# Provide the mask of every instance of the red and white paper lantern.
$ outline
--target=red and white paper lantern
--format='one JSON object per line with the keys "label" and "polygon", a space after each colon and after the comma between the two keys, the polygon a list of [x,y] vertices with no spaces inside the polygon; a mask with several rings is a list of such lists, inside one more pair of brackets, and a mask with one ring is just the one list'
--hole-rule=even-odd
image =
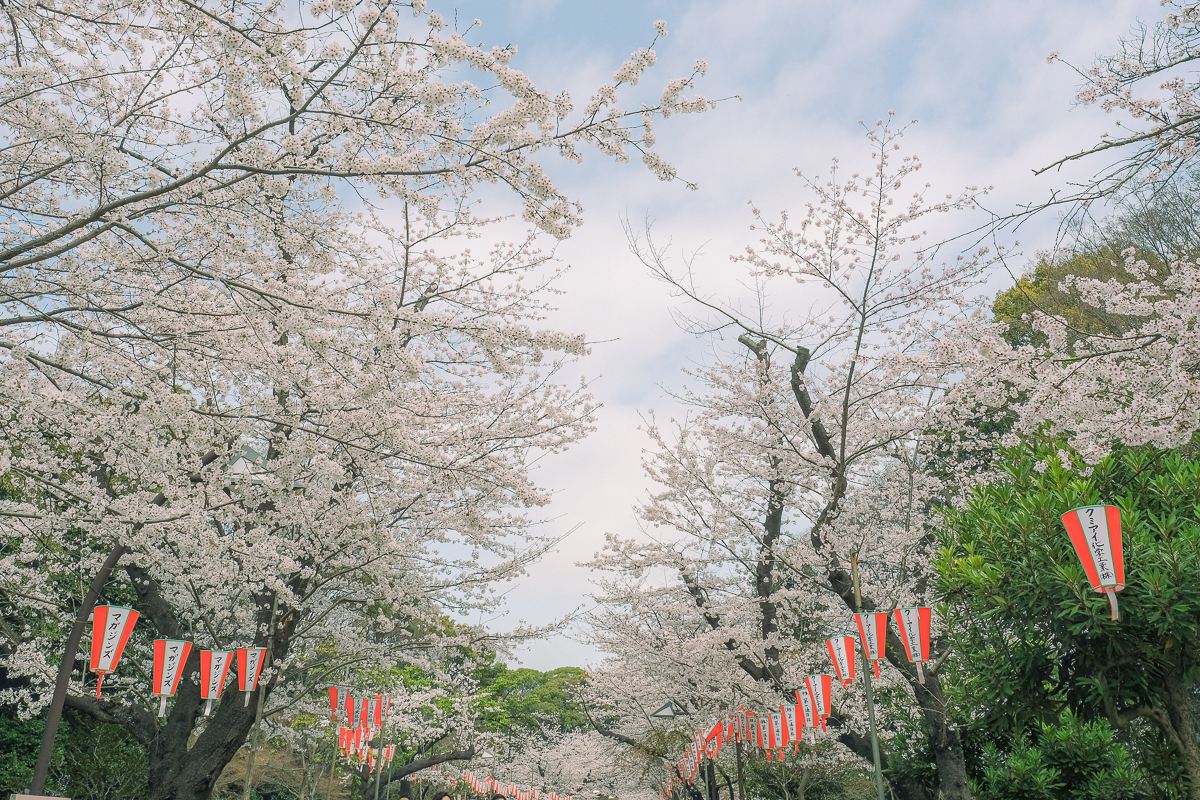
{"label": "red and white paper lantern", "polygon": [[244,706],[248,706],[250,695],[256,688],[262,670],[265,653],[265,648],[257,647],[237,648],[239,691],[244,692]]}
{"label": "red and white paper lantern", "polygon": [[784,748],[788,743],[784,728],[782,712],[771,712],[770,717],[768,751],[768,758],[770,758],[771,751]]}
{"label": "red and white paper lantern", "polygon": [[334,686],[329,686],[328,690],[331,706],[331,719],[336,722],[340,707],[339,700],[344,694],[344,690]]}
{"label": "red and white paper lantern", "polygon": [[808,676],[805,682],[809,689],[813,703],[814,723],[814,728],[818,726],[824,731],[826,727],[826,720],[831,712],[832,676],[825,674]]}
{"label": "red and white paper lantern", "polygon": [[366,728],[369,730],[378,730],[380,726],[380,700],[379,696],[376,696],[367,698],[366,718]]}
{"label": "red and white paper lantern", "polygon": [[899,633],[909,659],[915,664],[919,683],[925,684],[922,664],[930,658],[930,641],[931,609],[926,607],[897,608],[894,612]]}
{"label": "red and white paper lantern", "polygon": [[873,612],[871,613],[858,613],[854,615],[865,657],[870,661],[873,667],[875,678],[880,678],[879,661],[885,659],[885,654],[889,615],[885,612]]}
{"label": "red and white paper lantern", "polygon": [[1086,506],[1073,509],[1061,517],[1094,592],[1107,594],[1110,604],[1112,620],[1118,620],[1119,616],[1116,592],[1123,590],[1125,583],[1119,508],[1112,506]]}
{"label": "red and white paper lantern", "polygon": [[705,743],[705,749],[708,757],[714,759],[719,758],[720,751],[723,745],[723,738],[725,727],[723,722],[718,720],[704,737]]}
{"label": "red and white paper lantern", "polygon": [[803,712],[801,719],[802,724],[808,726],[819,727],[819,718],[816,711],[816,705],[811,688],[806,680],[803,686],[796,691],[796,697],[799,705]]}
{"label": "red and white paper lantern", "polygon": [[175,694],[186,661],[192,647],[190,642],[178,640],[156,639],[154,643],[153,670],[152,677],[154,694],[160,697],[159,717],[165,716],[167,699]]}
{"label": "red and white paper lantern", "polygon": [[855,654],[856,646],[855,637],[851,634],[834,637],[827,641],[827,647],[838,679],[845,689],[854,683],[855,677]]}
{"label": "red and white paper lantern", "polygon": [[799,717],[796,704],[784,704],[781,708],[784,717],[787,736],[796,745],[798,753],[798,743],[802,740],[803,722]]}
{"label": "red and white paper lantern", "polygon": [[368,705],[368,698],[359,698],[356,700],[355,713],[352,723],[365,730],[369,728]]}
{"label": "red and white paper lantern", "polygon": [[229,668],[233,660],[234,651],[227,651],[200,650],[200,679],[201,697],[206,700],[205,716],[210,715],[213,702],[221,697],[226,681]]}
{"label": "red and white paper lantern", "polygon": [[133,628],[139,616],[138,611],[125,607],[105,605],[94,607],[90,670],[97,674],[96,697],[100,697],[103,676],[115,671]]}

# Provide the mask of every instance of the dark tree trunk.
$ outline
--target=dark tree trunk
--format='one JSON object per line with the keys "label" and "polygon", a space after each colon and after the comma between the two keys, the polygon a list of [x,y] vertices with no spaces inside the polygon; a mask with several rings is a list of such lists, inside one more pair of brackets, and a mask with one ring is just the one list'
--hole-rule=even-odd
{"label": "dark tree trunk", "polygon": [[[378,776],[380,791],[393,782],[401,782],[402,786],[407,785],[408,776],[423,769],[436,765],[452,761],[469,761],[477,754],[473,743],[468,749],[451,751],[430,755],[415,759],[405,764],[394,768]],[[364,773],[364,777],[371,777],[369,781],[363,780],[361,796],[362,800],[367,800],[374,797],[376,773]]]}
{"label": "dark tree trunk", "polygon": [[1165,682],[1164,687],[1167,716],[1175,733],[1180,753],[1189,782],[1187,797],[1191,800],[1200,800],[1200,745],[1197,741],[1197,729],[1192,711],[1191,698],[1176,673],[1171,672]]}
{"label": "dark tree trunk", "polygon": [[[254,721],[255,704],[253,695],[249,706],[243,706],[243,698],[239,692],[229,691],[223,698],[203,736],[199,737],[190,750],[186,748],[191,726],[186,723],[175,725],[170,720],[150,749],[150,800],[208,800],[222,771],[245,743]],[[192,686],[192,690],[199,694],[198,687]]]}
{"label": "dark tree trunk", "polygon": [[[907,660],[903,644],[895,630],[889,627],[885,651],[886,660],[902,673],[913,691],[920,710],[931,755],[938,772],[938,800],[971,800],[971,794],[968,782],[965,755],[960,731],[949,718],[948,702],[935,669],[928,665],[924,671],[925,683],[920,683],[914,665]],[[850,575],[841,569],[835,569],[828,575],[832,589],[843,599],[849,610],[856,611],[853,588]],[[904,800],[927,800],[928,791],[912,782],[905,790],[911,792]],[[874,604],[864,597],[862,611],[874,611]],[[892,783],[899,799],[900,783]],[[870,760],[869,748],[859,754]],[[938,649],[936,641],[933,648],[936,653]]]}
{"label": "dark tree trunk", "polygon": [[943,800],[970,800],[971,794],[967,778],[965,754],[959,729],[947,719],[945,698],[936,675],[926,675],[927,698],[921,698],[918,694],[926,724],[926,730],[930,748],[934,756],[939,778],[939,797]]}

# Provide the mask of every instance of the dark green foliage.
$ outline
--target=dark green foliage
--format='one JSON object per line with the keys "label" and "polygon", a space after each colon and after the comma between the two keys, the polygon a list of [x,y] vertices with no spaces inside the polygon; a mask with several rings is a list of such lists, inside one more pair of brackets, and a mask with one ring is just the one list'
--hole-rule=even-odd
{"label": "dark green foliage", "polygon": [[[297,800],[298,796],[293,788],[280,783],[270,782],[252,788],[251,793],[252,800]],[[235,785],[237,793],[229,796],[240,798],[242,789],[241,785]]]}
{"label": "dark green foliage", "polygon": [[885,751],[883,767],[885,780],[890,784],[925,788],[931,797],[936,796],[938,777],[936,765],[932,762],[925,729],[910,707],[904,705],[903,688],[894,687],[900,689],[894,693],[883,691],[877,693],[877,721],[882,732],[894,734]]}
{"label": "dark green foliage", "polygon": [[[1168,741],[1175,752],[1174,772],[1195,743],[1184,736],[1193,703],[1189,699],[1200,672],[1200,461],[1182,453],[1123,448],[1089,472],[1077,459],[1065,468],[1058,447],[1047,445],[1002,451],[1004,480],[974,489],[964,508],[946,510],[936,565],[956,656],[952,681],[959,714],[996,745],[1015,740],[1011,757],[985,747],[983,760],[1000,786],[1006,779],[1033,798],[1043,787],[1050,752],[1041,747],[1036,753],[1019,743],[1025,731],[1054,730],[1065,707],[1085,722],[1104,719],[1140,734],[1132,740],[1133,750],[1146,769]],[[1093,593],[1062,525],[1060,514],[1076,506],[1107,503],[1121,508],[1127,585],[1120,596],[1121,620],[1112,622],[1104,595]]]}
{"label": "dark green foliage", "polygon": [[581,730],[589,725],[582,708],[572,700],[572,690],[585,679],[586,674],[581,668],[563,667],[547,672],[524,668],[511,669],[505,663],[491,663],[480,667],[477,674],[481,690],[490,695],[482,710],[485,730],[502,731],[517,727],[535,731],[549,728],[560,731]]}
{"label": "dark green foliage", "polygon": [[975,788],[979,800],[1135,800],[1149,796],[1145,783],[1134,766],[1125,747],[1114,739],[1111,727],[1103,721],[1084,722],[1065,710],[1057,722],[1040,725],[1036,737],[1019,736],[1006,754],[993,743],[983,749],[982,778]]}
{"label": "dark green foliage", "polygon": [[44,725],[40,719],[22,721],[8,714],[0,713],[0,796],[6,797],[10,794],[24,792],[30,783]]}
{"label": "dark green foliage", "polygon": [[63,764],[55,777],[62,793],[73,800],[137,800],[148,797],[148,765],[145,751],[123,728],[79,715],[70,715],[69,732],[65,735]]}
{"label": "dark green foliage", "polygon": [[[147,759],[143,748],[122,728],[85,717],[67,713],[60,728],[46,792],[81,800],[139,800],[148,796]],[[43,719],[21,721],[8,714],[0,713],[0,796],[24,792],[28,788],[44,728]]]}
{"label": "dark green foliage", "polygon": [[[746,797],[767,800],[866,800],[875,796],[873,777],[861,767],[836,764],[819,767],[801,767],[789,760],[769,762],[762,758],[752,758],[745,762]],[[728,798],[728,789],[724,779],[719,778],[721,800]]]}

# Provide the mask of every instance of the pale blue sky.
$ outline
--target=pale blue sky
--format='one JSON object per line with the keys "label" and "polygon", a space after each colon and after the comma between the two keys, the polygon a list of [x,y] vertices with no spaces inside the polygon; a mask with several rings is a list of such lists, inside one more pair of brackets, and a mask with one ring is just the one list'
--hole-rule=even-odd
{"label": "pale blue sky", "polygon": [[[1162,12],[1156,0],[1023,0],[936,2],[717,2],[713,0],[584,3],[549,0],[433,0],[429,9],[460,21],[483,20],[471,41],[519,46],[514,64],[545,90],[570,89],[580,107],[593,86],[607,81],[629,52],[650,42],[654,20],[665,19],[671,34],[656,47],[660,64],[648,73],[637,99],[655,100],[662,84],[703,58],[710,68],[699,89],[708,97],[742,96],[699,118],[673,118],[657,127],[661,151],[700,192],[658,182],[638,164],[616,165],[592,154],[583,165],[549,164],[551,175],[585,210],[585,226],[557,252],[573,268],[560,286],[567,291],[553,325],[605,341],[581,366],[603,404],[597,433],[566,454],[543,462],[540,480],[557,491],[549,531],[581,528],[507,595],[508,617],[493,623],[544,622],[573,607],[588,604],[588,572],[572,565],[599,550],[606,530],[632,536],[638,530],[633,505],[647,490],[640,468],[639,412],[673,410],[661,387],[682,385],[681,369],[704,355],[704,347],[672,324],[666,293],[628,253],[619,216],[654,217],[656,234],[690,250],[703,246],[714,283],[736,290],[727,256],[750,240],[748,200],[772,213],[802,200],[792,167],[819,172],[836,155],[849,165],[865,155],[856,121],[876,119],[895,109],[899,120],[918,119],[905,142],[926,163],[926,179],[949,192],[970,184],[995,185],[991,205],[1000,210],[1045,196],[1064,176],[1033,179],[1031,169],[1091,143],[1110,123],[1099,111],[1071,107],[1077,77],[1063,64],[1047,65],[1044,58],[1055,49],[1080,66],[1109,51],[1139,18],[1155,22]],[[560,635],[520,654],[524,663],[540,669],[597,661],[594,650]],[[1046,218],[1021,231],[1026,253],[1048,244],[1055,220]]]}

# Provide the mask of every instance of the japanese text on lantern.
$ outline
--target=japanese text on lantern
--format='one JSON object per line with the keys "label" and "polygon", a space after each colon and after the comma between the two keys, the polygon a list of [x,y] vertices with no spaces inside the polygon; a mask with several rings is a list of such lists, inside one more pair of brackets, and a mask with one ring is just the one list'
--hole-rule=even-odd
{"label": "japanese text on lantern", "polygon": [[111,664],[122,633],[127,614],[119,613],[109,610],[108,618],[103,637],[102,653],[101,655],[102,663]]}
{"label": "japanese text on lantern", "polygon": [[159,689],[162,694],[169,694],[176,675],[180,655],[183,650],[183,642],[178,642],[170,641],[165,645],[164,652],[164,664],[162,672],[162,684]]}
{"label": "japanese text on lantern", "polygon": [[1104,507],[1087,507],[1079,510],[1087,517],[1082,521],[1086,533],[1089,549],[1093,557],[1099,579],[1103,583],[1113,581],[1115,577],[1112,566],[1107,520],[1103,513]]}

